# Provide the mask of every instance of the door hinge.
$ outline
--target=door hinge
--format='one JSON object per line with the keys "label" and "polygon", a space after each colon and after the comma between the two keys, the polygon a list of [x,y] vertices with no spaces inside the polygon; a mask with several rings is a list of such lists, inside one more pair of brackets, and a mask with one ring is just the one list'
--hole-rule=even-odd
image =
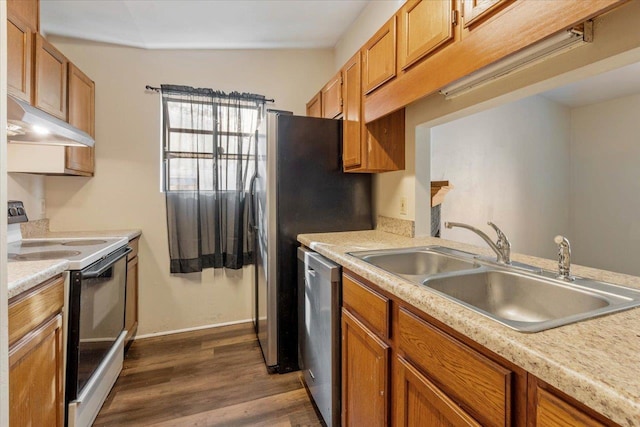
{"label": "door hinge", "polygon": [[340,102],[340,106],[343,107],[343,100],[341,97]]}
{"label": "door hinge", "polygon": [[453,10],[452,13],[452,25],[458,25],[458,12],[457,10]]}

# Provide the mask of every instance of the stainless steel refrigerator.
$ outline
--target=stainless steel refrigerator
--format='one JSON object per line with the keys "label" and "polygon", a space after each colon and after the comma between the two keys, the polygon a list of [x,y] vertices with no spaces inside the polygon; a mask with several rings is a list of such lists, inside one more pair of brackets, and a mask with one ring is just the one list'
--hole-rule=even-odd
{"label": "stainless steel refrigerator", "polygon": [[372,229],[371,175],[365,174],[342,173],[342,123],[338,120],[303,117],[280,111],[269,111],[258,131],[255,180],[252,187],[256,244],[254,324],[267,367],[272,372],[284,373],[298,369],[297,250],[297,235],[303,233],[348,231]]}

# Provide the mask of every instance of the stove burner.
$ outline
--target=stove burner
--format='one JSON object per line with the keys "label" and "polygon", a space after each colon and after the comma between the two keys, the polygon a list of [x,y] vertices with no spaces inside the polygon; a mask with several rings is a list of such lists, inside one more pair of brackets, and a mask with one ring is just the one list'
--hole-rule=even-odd
{"label": "stove burner", "polygon": [[93,239],[91,240],[86,240],[68,241],[61,243],[61,245],[68,246],[86,246],[102,244],[106,243],[108,241],[104,240]]}
{"label": "stove burner", "polygon": [[9,259],[21,261],[47,260],[54,259],[64,259],[82,254],[78,251],[40,251],[42,252],[37,252],[22,254],[9,253]]}
{"label": "stove burner", "polygon": [[40,247],[57,245],[61,244],[59,242],[51,241],[21,241],[20,244],[21,247],[26,248]]}

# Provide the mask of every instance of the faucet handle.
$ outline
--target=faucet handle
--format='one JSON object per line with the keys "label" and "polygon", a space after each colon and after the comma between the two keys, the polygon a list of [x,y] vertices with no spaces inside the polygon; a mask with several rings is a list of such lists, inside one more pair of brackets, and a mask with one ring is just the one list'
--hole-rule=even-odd
{"label": "faucet handle", "polygon": [[511,245],[509,240],[502,230],[495,224],[493,222],[489,221],[487,224],[492,227],[495,231],[498,237],[498,240],[497,245],[500,247],[505,247],[510,248]]}
{"label": "faucet handle", "polygon": [[561,235],[554,236],[554,241],[558,246],[558,278],[566,280],[575,280],[571,275],[571,249],[569,240],[565,237]]}

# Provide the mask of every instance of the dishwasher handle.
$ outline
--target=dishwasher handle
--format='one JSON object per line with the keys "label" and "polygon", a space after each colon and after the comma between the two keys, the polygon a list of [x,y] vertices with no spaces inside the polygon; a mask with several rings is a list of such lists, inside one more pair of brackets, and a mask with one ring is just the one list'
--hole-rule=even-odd
{"label": "dishwasher handle", "polygon": [[314,276],[318,275],[322,278],[330,281],[331,282],[336,282],[340,281],[341,266],[337,264],[317,253],[305,247],[298,247],[297,254],[298,252],[298,259],[304,262],[305,268],[305,273],[309,273]]}

